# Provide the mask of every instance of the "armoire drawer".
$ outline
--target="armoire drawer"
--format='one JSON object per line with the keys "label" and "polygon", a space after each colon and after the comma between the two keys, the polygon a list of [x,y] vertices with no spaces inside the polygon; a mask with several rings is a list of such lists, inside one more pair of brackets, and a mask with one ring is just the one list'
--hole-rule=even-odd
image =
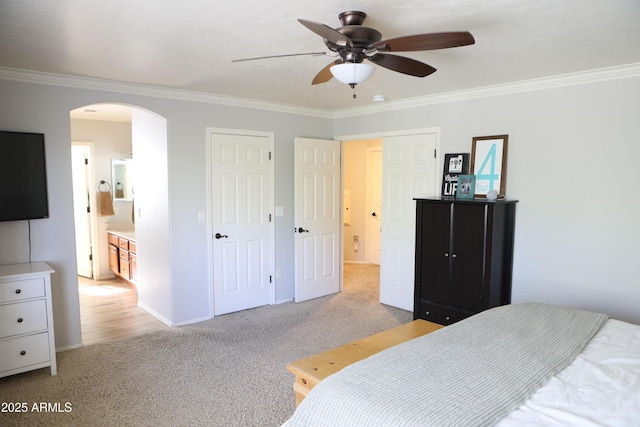
{"label": "armoire drawer", "polygon": [[33,279],[10,281],[0,283],[0,303],[16,301],[45,296],[45,284],[43,278],[33,278]]}
{"label": "armoire drawer", "polygon": [[0,306],[0,324],[2,327],[0,330],[0,338],[3,338],[12,336],[46,330],[48,326],[47,323],[47,314],[46,301],[43,299],[38,300],[8,304]]}
{"label": "armoire drawer", "polygon": [[50,361],[49,335],[46,331],[42,333],[14,338],[12,339],[0,340],[0,373],[6,371],[12,370]]}
{"label": "armoire drawer", "polygon": [[415,317],[443,325],[449,325],[469,317],[474,314],[474,313],[461,309],[446,305],[438,304],[428,301],[420,300],[420,304],[418,316],[413,316]]}
{"label": "armoire drawer", "polygon": [[464,310],[449,306],[445,306],[442,310],[442,324],[447,325],[457,322],[473,315],[474,313]]}
{"label": "armoire drawer", "polygon": [[420,304],[419,312],[417,318],[423,319],[435,323],[442,324],[442,312],[441,307],[442,306],[422,300],[421,299]]}

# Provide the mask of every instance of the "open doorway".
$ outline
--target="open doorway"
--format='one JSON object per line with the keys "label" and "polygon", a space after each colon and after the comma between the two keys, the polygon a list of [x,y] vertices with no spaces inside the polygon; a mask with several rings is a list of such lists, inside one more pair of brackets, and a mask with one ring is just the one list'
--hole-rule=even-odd
{"label": "open doorway", "polygon": [[[74,217],[76,233],[76,247],[78,271],[78,286],[83,344],[87,344],[129,336],[166,327],[163,323],[139,307],[139,291],[137,287],[115,279],[109,260],[110,248],[108,232],[113,230],[135,234],[135,224],[133,212],[134,202],[132,197],[124,197],[119,192],[118,182],[123,181],[114,171],[114,159],[133,159],[132,114],[134,107],[114,104],[93,104],[70,111],[72,143],[72,169],[74,193]],[[101,202],[108,201],[109,209],[105,209]]]}
{"label": "open doorway", "polygon": [[379,294],[381,303],[411,311],[413,307],[414,294],[415,230],[415,198],[434,197],[438,195],[439,133],[439,128],[409,130],[352,137],[338,137],[344,142],[343,149],[346,158],[343,167],[343,188],[346,192],[345,216],[351,224],[343,227],[343,259],[345,263],[370,263],[372,258],[367,256],[366,250],[357,258],[348,258],[366,245],[355,231],[354,223],[357,207],[354,203],[355,192],[350,187],[349,175],[354,174],[359,179],[369,179],[359,163],[348,163],[350,143],[362,150],[353,157],[366,160],[366,141],[372,141],[364,138],[378,138],[382,147],[381,199],[382,211],[379,215],[370,203],[369,210],[358,216],[362,222],[364,217],[372,217],[375,212],[380,221],[380,254]]}
{"label": "open doorway", "polygon": [[352,288],[365,293],[379,293],[382,198],[382,138],[347,141],[343,141],[343,185],[344,189],[343,210],[343,281],[344,289]]}

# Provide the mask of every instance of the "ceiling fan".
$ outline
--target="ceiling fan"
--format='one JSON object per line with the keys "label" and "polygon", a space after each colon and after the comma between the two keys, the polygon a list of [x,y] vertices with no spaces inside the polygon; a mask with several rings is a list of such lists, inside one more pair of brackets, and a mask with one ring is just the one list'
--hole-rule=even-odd
{"label": "ceiling fan", "polygon": [[[432,50],[456,47],[474,44],[475,40],[469,32],[449,32],[422,34],[400,37],[383,41],[380,32],[372,28],[363,26],[367,14],[360,11],[347,11],[339,14],[338,18],[342,26],[335,29],[324,24],[302,19],[297,19],[300,23],[313,32],[321,36],[328,49],[338,54],[338,59],[330,63],[317,74],[312,81],[312,85],[328,82],[334,77],[340,81],[354,87],[371,76],[375,68],[363,61],[367,60],[387,69],[413,76],[424,77],[436,71],[434,67],[411,58],[390,54],[386,52],[400,52]],[[233,62],[257,59],[291,56],[308,55],[322,56],[327,52],[312,52],[299,54],[270,56],[237,60]]]}

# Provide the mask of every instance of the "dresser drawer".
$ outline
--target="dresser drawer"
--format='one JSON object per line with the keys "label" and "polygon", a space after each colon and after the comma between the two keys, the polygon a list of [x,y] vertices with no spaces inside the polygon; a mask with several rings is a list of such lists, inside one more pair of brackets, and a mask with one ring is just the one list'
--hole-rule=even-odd
{"label": "dresser drawer", "polygon": [[0,283],[0,303],[16,301],[45,296],[45,283],[43,278],[36,278],[32,279],[3,282]]}
{"label": "dresser drawer", "polygon": [[129,241],[129,251],[133,253],[136,253],[137,251],[137,246],[135,241]]}
{"label": "dresser drawer", "polygon": [[0,372],[12,370],[50,361],[50,356],[49,337],[47,332],[10,339],[0,340]]}
{"label": "dresser drawer", "polygon": [[0,306],[0,325],[3,325],[0,329],[0,338],[10,337],[11,336],[46,330],[48,326],[47,323],[47,309],[45,300],[35,300],[26,302],[16,303]]}

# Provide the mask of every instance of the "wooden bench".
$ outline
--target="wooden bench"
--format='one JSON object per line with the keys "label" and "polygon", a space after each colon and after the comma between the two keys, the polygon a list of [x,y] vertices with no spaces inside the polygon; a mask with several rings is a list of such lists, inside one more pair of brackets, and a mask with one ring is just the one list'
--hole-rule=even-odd
{"label": "wooden bench", "polygon": [[410,340],[434,331],[444,326],[419,319],[414,321],[362,339],[344,345],[294,362],[288,364],[286,369],[295,375],[294,389],[296,396],[296,406],[300,403],[313,387],[328,376],[355,362],[366,358],[385,349]]}

